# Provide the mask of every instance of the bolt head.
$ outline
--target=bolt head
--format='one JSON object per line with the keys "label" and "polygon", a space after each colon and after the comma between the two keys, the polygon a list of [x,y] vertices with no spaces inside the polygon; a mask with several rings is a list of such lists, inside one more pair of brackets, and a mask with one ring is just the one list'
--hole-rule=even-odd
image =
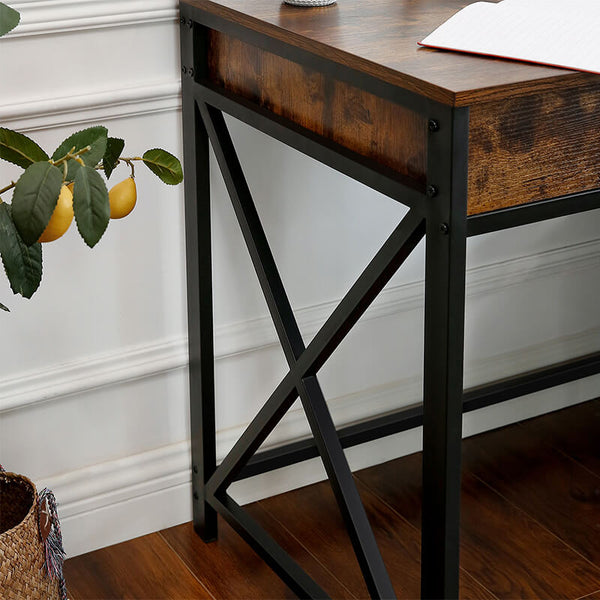
{"label": "bolt head", "polygon": [[440,230],[443,234],[447,234],[449,231],[449,227],[447,223],[442,223],[440,226]]}
{"label": "bolt head", "polygon": [[429,198],[434,197],[437,195],[438,191],[437,187],[434,185],[428,185],[426,189],[426,193]]}
{"label": "bolt head", "polygon": [[428,128],[430,132],[435,132],[439,131],[440,126],[438,121],[434,119],[429,119],[428,122]]}

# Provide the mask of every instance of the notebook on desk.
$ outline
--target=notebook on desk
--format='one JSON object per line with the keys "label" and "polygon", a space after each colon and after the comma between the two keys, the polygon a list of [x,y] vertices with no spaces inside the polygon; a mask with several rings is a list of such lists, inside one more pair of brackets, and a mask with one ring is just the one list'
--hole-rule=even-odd
{"label": "notebook on desk", "polygon": [[600,74],[600,0],[504,0],[498,3],[477,2],[462,9],[419,43],[423,46],[518,60],[591,72]]}

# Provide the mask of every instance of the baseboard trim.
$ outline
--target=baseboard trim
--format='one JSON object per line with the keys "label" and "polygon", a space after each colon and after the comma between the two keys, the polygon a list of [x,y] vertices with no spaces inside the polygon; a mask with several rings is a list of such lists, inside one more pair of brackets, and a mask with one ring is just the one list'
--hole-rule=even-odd
{"label": "baseboard trim", "polygon": [[[53,488],[58,500],[68,554],[72,556],[191,519],[190,486],[190,450],[189,439],[178,443],[95,465],[39,481],[38,485]],[[596,397],[600,379],[598,375],[464,415],[463,429],[465,437],[486,431]],[[506,376],[507,368],[527,370],[564,357],[565,353],[584,353],[594,350],[600,333],[600,329],[566,337],[475,362],[466,374],[467,380],[474,382],[497,379]],[[389,385],[372,388],[329,400],[328,404],[336,423],[339,427],[398,410],[399,405],[409,405],[421,401],[421,376],[411,376]],[[325,479],[325,474],[318,458],[299,464],[238,482],[232,486],[231,493],[241,505]],[[421,429],[417,428],[346,450],[352,470],[361,469],[421,450]],[[301,409],[291,411],[274,431],[264,449],[276,446],[311,435]],[[220,462],[248,425],[244,424],[217,433],[217,457]]]}

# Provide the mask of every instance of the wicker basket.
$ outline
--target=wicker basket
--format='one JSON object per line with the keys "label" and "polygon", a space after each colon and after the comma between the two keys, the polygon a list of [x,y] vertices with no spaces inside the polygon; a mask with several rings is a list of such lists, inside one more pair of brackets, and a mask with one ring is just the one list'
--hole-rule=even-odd
{"label": "wicker basket", "polygon": [[[64,556],[53,496],[45,490],[41,501],[33,483],[26,477],[12,473],[0,471],[0,599],[5,600],[62,600],[66,598],[66,590],[62,576],[62,560]],[[49,561],[53,561],[49,569]]]}

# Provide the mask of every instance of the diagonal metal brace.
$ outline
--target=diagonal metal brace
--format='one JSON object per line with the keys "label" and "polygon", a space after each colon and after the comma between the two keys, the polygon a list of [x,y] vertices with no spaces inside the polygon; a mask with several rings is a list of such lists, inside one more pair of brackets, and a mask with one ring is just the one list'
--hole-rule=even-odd
{"label": "diagonal metal brace", "polygon": [[[298,326],[281,280],[240,164],[221,112],[215,108],[200,102],[199,108],[251,257],[290,368],[289,372],[218,469],[207,485],[208,496],[216,503],[216,497],[223,497],[225,489],[284,415],[299,394],[311,428],[371,595],[377,598],[394,597],[394,592],[325,400],[314,372],[325,362],[424,234],[422,218],[410,213],[391,236],[306,349]],[[259,542],[261,549],[268,554],[264,542]]]}

